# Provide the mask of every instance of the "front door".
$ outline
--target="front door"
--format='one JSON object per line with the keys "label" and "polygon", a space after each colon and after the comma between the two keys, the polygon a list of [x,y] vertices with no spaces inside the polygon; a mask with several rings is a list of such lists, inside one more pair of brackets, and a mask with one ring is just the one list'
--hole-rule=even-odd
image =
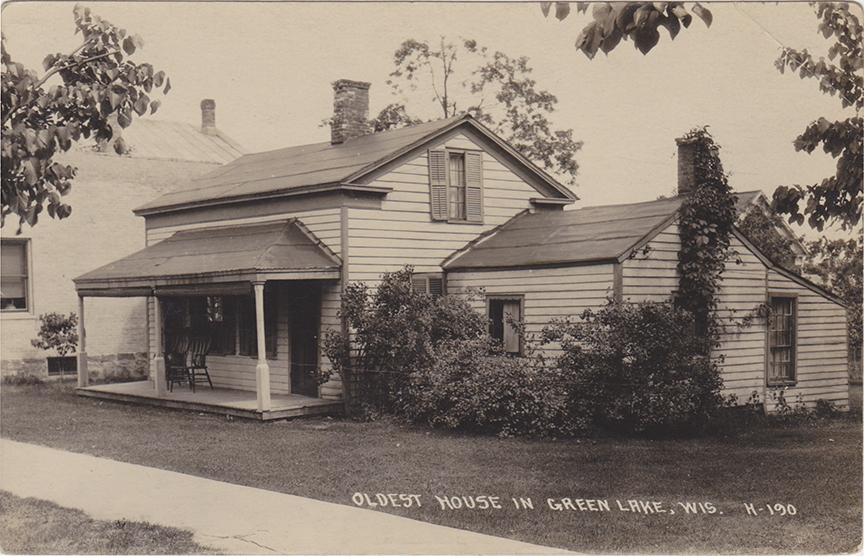
{"label": "front door", "polygon": [[320,306],[321,300],[320,287],[317,282],[296,282],[289,289],[289,321],[291,365],[291,393],[313,397],[318,397],[318,385],[314,377],[318,368],[318,338],[320,326]]}

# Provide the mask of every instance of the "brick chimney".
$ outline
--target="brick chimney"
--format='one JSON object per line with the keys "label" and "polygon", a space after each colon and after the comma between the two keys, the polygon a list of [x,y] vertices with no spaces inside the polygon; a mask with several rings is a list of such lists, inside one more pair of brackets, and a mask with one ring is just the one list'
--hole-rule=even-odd
{"label": "brick chimney", "polygon": [[682,137],[675,140],[678,148],[678,176],[677,195],[682,196],[691,192],[695,187],[696,175],[695,168],[695,164],[697,145],[696,141]]}
{"label": "brick chimney", "polygon": [[212,99],[205,99],[201,101],[202,127],[202,133],[209,135],[214,135],[217,133],[215,119],[215,101]]}
{"label": "brick chimney", "polygon": [[369,103],[369,91],[370,83],[341,79],[333,83],[334,95],[334,112],[331,122],[331,144],[338,144],[371,133],[372,128],[368,121]]}

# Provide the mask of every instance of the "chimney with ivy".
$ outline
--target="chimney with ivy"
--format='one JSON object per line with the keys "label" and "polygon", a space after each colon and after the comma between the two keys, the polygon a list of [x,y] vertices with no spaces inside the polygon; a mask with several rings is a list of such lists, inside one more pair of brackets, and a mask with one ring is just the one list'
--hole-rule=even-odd
{"label": "chimney with ivy", "polygon": [[331,129],[331,144],[339,144],[354,138],[372,133],[372,127],[368,120],[369,106],[369,93],[370,83],[341,79],[333,83],[334,95],[334,113],[330,123]]}

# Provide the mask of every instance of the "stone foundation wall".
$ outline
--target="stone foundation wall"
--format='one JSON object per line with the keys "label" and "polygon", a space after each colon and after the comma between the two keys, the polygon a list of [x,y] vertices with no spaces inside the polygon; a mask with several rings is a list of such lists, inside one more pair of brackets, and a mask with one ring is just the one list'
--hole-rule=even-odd
{"label": "stone foundation wall", "polygon": [[[149,361],[147,353],[140,352],[138,353],[125,353],[109,355],[98,355],[88,356],[88,367],[91,382],[123,382],[135,380],[145,380],[149,378]],[[3,378],[10,377],[24,377],[31,376],[45,379],[49,378],[46,359],[27,358],[29,359],[3,360],[0,364],[0,374]]]}

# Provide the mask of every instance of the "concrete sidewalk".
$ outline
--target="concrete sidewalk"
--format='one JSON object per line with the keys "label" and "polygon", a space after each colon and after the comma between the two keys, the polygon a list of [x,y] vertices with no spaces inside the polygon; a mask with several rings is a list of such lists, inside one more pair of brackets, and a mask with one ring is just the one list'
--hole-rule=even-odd
{"label": "concrete sidewalk", "polygon": [[329,503],[90,456],[0,439],[0,488],[17,496],[48,500],[62,506],[81,509],[94,519],[142,521],[194,531],[196,542],[234,554],[561,554],[565,551],[430,524],[375,511]]}

